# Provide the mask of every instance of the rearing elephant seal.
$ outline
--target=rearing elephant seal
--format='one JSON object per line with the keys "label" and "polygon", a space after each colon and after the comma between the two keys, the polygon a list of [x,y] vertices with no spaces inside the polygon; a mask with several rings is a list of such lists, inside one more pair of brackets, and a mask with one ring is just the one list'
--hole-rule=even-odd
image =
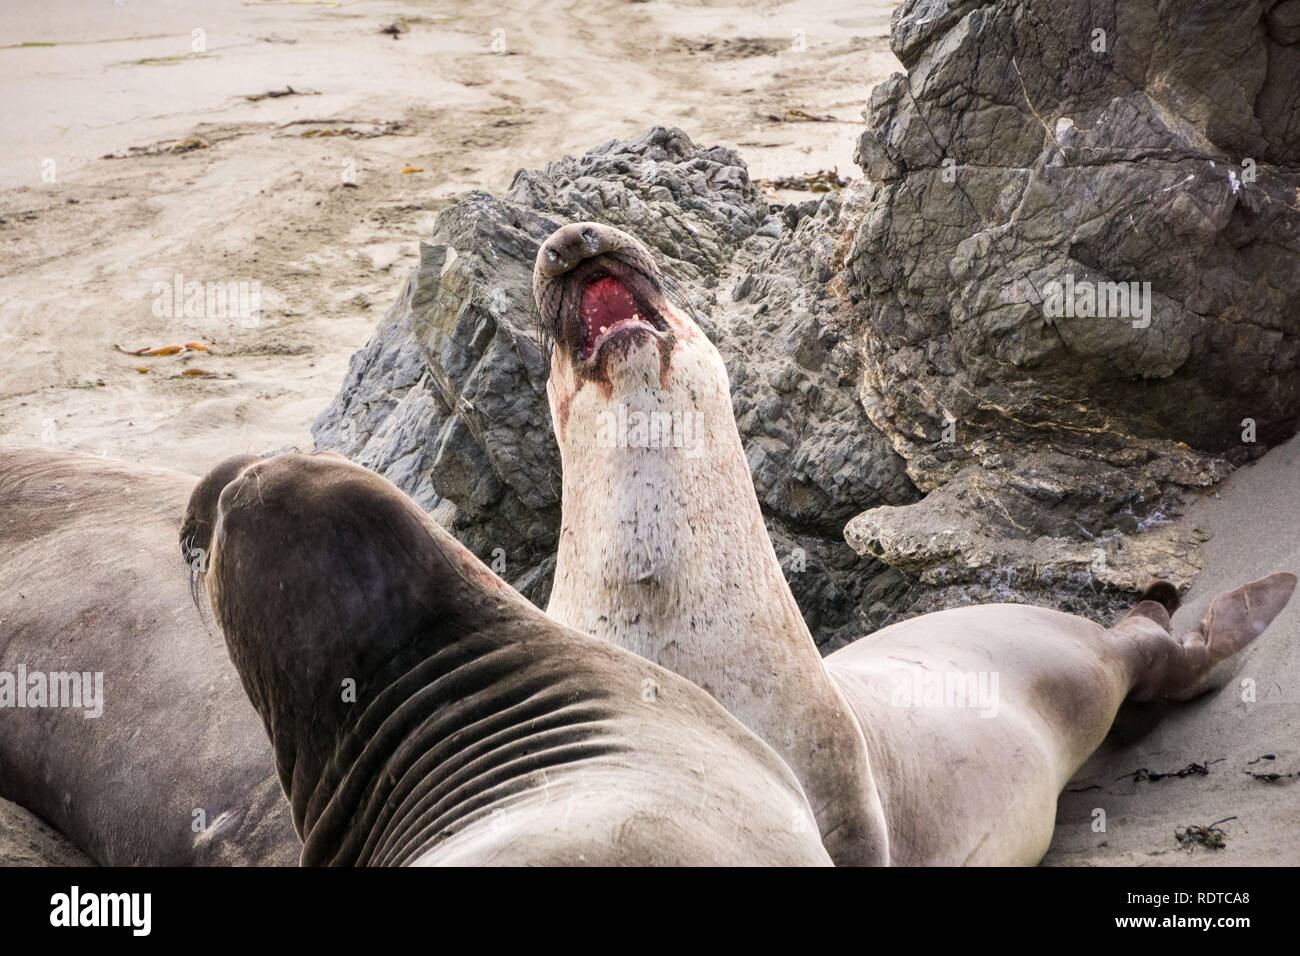
{"label": "rearing elephant seal", "polygon": [[[549,615],[582,631],[605,638],[695,681],[781,754],[802,781],[833,861],[883,865],[889,859],[886,822],[861,729],[842,694],[830,679],[786,582],[768,537],[734,420],[726,370],[717,351],[693,322],[665,300],[657,265],[647,249],[631,236],[609,227],[581,222],[558,230],[539,250],[533,284],[544,334],[554,340],[548,391],[563,468],[562,520]],[[649,422],[660,423],[651,441]]]}
{"label": "rearing elephant seal", "polygon": [[[636,652],[698,683],[781,754],[802,781],[832,859],[839,863],[1033,863],[1050,843],[1057,795],[1077,767],[1098,746],[1125,697],[1177,697],[1191,690],[1212,663],[1235,652],[1260,633],[1290,598],[1296,576],[1279,573],[1219,597],[1199,631],[1175,640],[1161,601],[1144,601],[1113,630],[1054,610],[1008,605],[972,607],[929,615],[893,626],[821,660],[792,597],[764,526],[733,416],[725,366],[700,329],[666,300],[653,255],[633,237],[602,224],[578,223],[559,228],[539,249],[533,281],[543,340],[552,344],[548,395],[563,467],[562,524],[549,613],[558,620]],[[961,689],[979,708],[951,704],[948,686]],[[1154,594],[1172,606],[1171,595],[1159,587]]]}
{"label": "rearing elephant seal", "polygon": [[414,865],[456,864],[829,865],[798,780],[776,754],[699,688],[655,664],[550,620],[505,584],[388,481],[331,453],[219,465],[190,500],[185,547],[203,547],[211,556],[204,584],[245,688],[265,724],[307,864]]}

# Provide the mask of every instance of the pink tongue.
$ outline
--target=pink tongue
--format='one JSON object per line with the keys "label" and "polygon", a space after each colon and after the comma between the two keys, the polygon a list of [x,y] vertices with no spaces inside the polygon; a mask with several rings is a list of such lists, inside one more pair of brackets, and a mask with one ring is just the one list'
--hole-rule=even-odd
{"label": "pink tongue", "polygon": [[586,286],[582,293],[581,312],[586,325],[586,337],[583,352],[584,356],[590,355],[602,331],[611,328],[620,321],[632,319],[637,312],[637,307],[627,287],[615,277],[604,277]]}

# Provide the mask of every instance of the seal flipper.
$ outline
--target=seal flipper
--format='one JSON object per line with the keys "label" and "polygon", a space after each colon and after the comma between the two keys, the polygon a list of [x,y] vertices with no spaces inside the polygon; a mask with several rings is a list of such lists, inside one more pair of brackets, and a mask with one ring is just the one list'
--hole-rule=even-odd
{"label": "seal flipper", "polygon": [[1124,615],[1118,623],[1121,624],[1135,617],[1144,617],[1154,621],[1166,630],[1170,629],[1172,616],[1181,604],[1176,587],[1168,581],[1156,580],[1145,589],[1137,604]]}
{"label": "seal flipper", "polygon": [[1213,667],[1241,650],[1262,633],[1287,604],[1297,584],[1297,575],[1287,572],[1278,572],[1214,597],[1198,628],[1169,642],[1169,654],[1153,666],[1154,670],[1139,681],[1131,697],[1137,701],[1158,699],[1189,700],[1208,689],[1205,679]]}
{"label": "seal flipper", "polygon": [[1181,601],[1177,589],[1172,583],[1162,580],[1156,580],[1146,588],[1139,600],[1139,604],[1151,601],[1161,605],[1171,617],[1180,607]]}
{"label": "seal flipper", "polygon": [[1214,666],[1241,650],[1262,633],[1287,604],[1296,586],[1297,576],[1287,572],[1278,572],[1215,597],[1198,627],[1180,638],[1184,654],[1178,686],[1164,695],[1175,700],[1190,699],[1205,690],[1202,680]]}

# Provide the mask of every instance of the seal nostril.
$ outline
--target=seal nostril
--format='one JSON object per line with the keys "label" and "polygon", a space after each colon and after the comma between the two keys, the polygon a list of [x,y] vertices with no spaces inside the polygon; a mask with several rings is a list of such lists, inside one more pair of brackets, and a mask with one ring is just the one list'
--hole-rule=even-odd
{"label": "seal nostril", "polygon": [[554,249],[546,249],[546,255],[548,260],[553,263],[557,263],[561,260],[558,254]]}

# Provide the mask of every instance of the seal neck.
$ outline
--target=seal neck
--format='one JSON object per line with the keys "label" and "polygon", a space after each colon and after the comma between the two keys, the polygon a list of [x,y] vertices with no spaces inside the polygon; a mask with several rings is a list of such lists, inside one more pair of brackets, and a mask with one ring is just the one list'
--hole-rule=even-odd
{"label": "seal neck", "polygon": [[290,800],[303,840],[302,865],[403,865],[411,863],[474,816],[487,815],[500,799],[537,788],[537,776],[616,750],[618,745],[601,730],[607,709],[587,684],[559,678],[537,655],[537,648],[481,634],[462,639],[395,676],[357,716],[339,729],[336,746],[317,774],[295,774]]}
{"label": "seal neck", "polygon": [[[585,666],[559,626],[551,624],[409,500],[373,473],[334,457],[288,455],[249,464],[217,496],[210,565],[203,580],[248,698],[264,720],[306,863],[357,863],[407,859],[494,791],[539,767],[565,763],[590,742],[569,718],[606,690],[587,673],[590,689],[573,684]],[[459,777],[470,761],[473,780]]]}
{"label": "seal neck", "polygon": [[739,441],[733,434],[706,435],[699,455],[682,448],[618,448],[564,465],[561,529],[556,572],[548,614],[579,629],[604,637],[675,670],[691,666],[700,677],[732,638],[742,641],[747,657],[764,654],[756,635],[803,648],[818,660],[813,642],[787,584],[765,527]]}
{"label": "seal neck", "polygon": [[850,708],[829,677],[787,583],[766,530],[734,419],[721,360],[716,376],[698,374],[665,390],[652,388],[612,396],[638,411],[670,411],[670,396],[690,394],[691,412],[705,416],[696,444],[589,441],[584,443],[572,420],[561,447],[563,463],[562,521],[555,577],[547,614],[578,630],[607,639],[693,681],[778,751],[799,777],[824,833],[829,853],[838,862],[886,862],[885,823],[861,731]]}
{"label": "seal neck", "polygon": [[728,692],[710,682],[709,665],[733,654],[764,655],[773,643],[796,647],[820,667],[814,644],[790,591],[766,531],[734,420],[726,371],[715,349],[698,334],[675,351],[666,383],[650,374],[649,360],[612,365],[608,396],[582,388],[569,404],[570,423],[560,440],[563,473],[562,519],[555,577],[548,614],[582,631],[598,635],[686,675],[718,696]]}

